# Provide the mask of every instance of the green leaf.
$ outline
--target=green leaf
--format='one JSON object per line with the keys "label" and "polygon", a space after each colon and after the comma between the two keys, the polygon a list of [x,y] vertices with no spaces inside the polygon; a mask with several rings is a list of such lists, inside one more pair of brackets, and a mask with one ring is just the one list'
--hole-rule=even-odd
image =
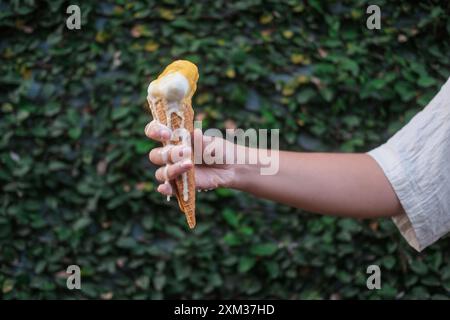
{"label": "green leaf", "polygon": [[135,240],[134,239],[129,237],[124,237],[126,238],[120,238],[117,242],[117,246],[121,248],[128,249],[134,248],[137,244]]}
{"label": "green leaf", "polygon": [[342,120],[347,126],[352,127],[358,127],[360,124],[360,118],[356,116],[352,115],[351,115],[344,117]]}
{"label": "green leaf", "polygon": [[47,262],[44,260],[39,261],[36,265],[34,269],[35,271],[35,272],[39,274],[40,273],[45,269]]}
{"label": "green leaf", "polygon": [[303,104],[304,104],[312,100],[317,94],[314,90],[310,88],[308,88],[300,90],[299,94],[297,94],[296,98],[298,103]]}
{"label": "green leaf", "polygon": [[256,259],[252,257],[243,257],[239,259],[238,271],[241,273],[244,273],[252,269],[253,267],[256,263]]}
{"label": "green leaf", "polygon": [[223,188],[219,188],[215,190],[215,194],[216,193],[221,197],[229,197],[233,194],[231,190],[229,189]]}
{"label": "green leaf", "polygon": [[436,80],[433,78],[426,76],[421,76],[418,81],[418,85],[422,87],[428,87],[432,86],[436,84]]}
{"label": "green leaf", "polygon": [[416,273],[420,275],[424,275],[428,272],[428,268],[426,264],[422,261],[418,260],[413,260],[410,264],[411,269]]}
{"label": "green leaf", "polygon": [[3,282],[2,291],[4,294],[8,293],[13,290],[15,285],[15,281],[11,279],[7,279]]}
{"label": "green leaf", "polygon": [[113,109],[112,114],[112,120],[119,120],[124,118],[131,110],[131,108],[121,106],[123,107],[120,107]]}
{"label": "green leaf", "polygon": [[395,298],[398,292],[398,290],[394,287],[388,284],[382,284],[380,291],[379,289],[379,293],[383,298],[387,299],[391,299]]}
{"label": "green leaf", "polygon": [[394,87],[396,91],[400,96],[403,102],[404,101],[408,101],[415,97],[416,93],[414,89],[411,84],[408,83],[403,81],[400,81],[396,83]]}
{"label": "green leaf", "polygon": [[76,139],[80,138],[82,131],[81,127],[73,127],[69,129],[68,133],[69,137],[75,140],[78,140]]}
{"label": "green leaf", "polygon": [[154,216],[150,214],[145,215],[142,220],[142,225],[143,225],[145,229],[150,230],[153,228],[154,224]]}
{"label": "green leaf", "polygon": [[280,273],[280,269],[278,263],[277,263],[273,261],[267,261],[266,263],[265,261],[265,266],[271,278],[276,278],[278,277]]}
{"label": "green leaf", "polygon": [[81,230],[85,228],[91,224],[92,222],[92,220],[88,217],[83,217],[81,218],[80,218],[74,223],[73,228],[75,230]]}
{"label": "green leaf", "polygon": [[382,261],[383,266],[390,270],[395,266],[396,260],[394,257],[389,255],[389,256],[384,257]]}
{"label": "green leaf", "polygon": [[326,102],[330,102],[333,98],[334,94],[333,90],[329,88],[322,88],[320,91],[320,93]]}
{"label": "green leaf", "polygon": [[153,285],[155,289],[155,290],[160,291],[163,289],[166,283],[166,276],[161,274],[160,274],[156,276],[155,276],[153,280]]}
{"label": "green leaf", "polygon": [[450,280],[450,266],[446,266],[441,269],[441,276],[443,280]]}
{"label": "green leaf", "polygon": [[266,243],[264,244],[260,244],[254,245],[250,248],[250,252],[254,255],[259,256],[270,256],[274,254],[278,249],[278,247],[276,244],[272,243]]}
{"label": "green leaf", "polygon": [[153,142],[147,139],[148,140],[138,140],[134,143],[135,149],[135,151],[139,154],[144,154],[149,153],[149,152],[155,145]]}
{"label": "green leaf", "polygon": [[226,222],[233,227],[237,227],[239,224],[239,218],[236,212],[229,208],[225,208],[222,212],[222,214]]}
{"label": "green leaf", "polygon": [[147,290],[149,288],[150,282],[150,278],[148,276],[144,275],[138,278],[135,283],[137,284],[135,285],[142,289]]}
{"label": "green leaf", "polygon": [[357,63],[353,60],[345,58],[341,60],[341,67],[346,70],[350,71],[354,76],[358,75],[359,71],[359,67]]}
{"label": "green leaf", "polygon": [[230,246],[235,246],[241,244],[241,240],[236,234],[229,232],[223,237],[224,242]]}

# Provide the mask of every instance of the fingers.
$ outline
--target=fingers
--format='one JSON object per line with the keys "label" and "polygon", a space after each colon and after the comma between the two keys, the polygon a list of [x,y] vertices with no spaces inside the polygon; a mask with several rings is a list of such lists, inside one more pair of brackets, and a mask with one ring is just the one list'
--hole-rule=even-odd
{"label": "fingers", "polygon": [[181,160],[190,158],[192,152],[191,147],[186,146],[182,145],[169,145],[159,148],[153,148],[149,154],[150,161],[156,165],[164,165],[170,163],[175,163],[181,161]]}
{"label": "fingers", "polygon": [[[180,145],[166,145],[168,146],[152,149],[149,155],[150,161],[156,165],[164,165],[168,163],[174,163],[190,157],[192,153],[192,147]],[[172,136],[172,131],[167,127],[154,120],[148,124],[145,129],[145,134],[150,138],[157,141],[166,142],[170,140]],[[201,151],[215,139],[209,136],[204,135],[200,129],[195,129],[193,133],[194,146],[198,145],[200,149],[198,151],[200,157],[202,153]]]}
{"label": "fingers", "polygon": [[[163,183],[158,186],[157,191],[164,195],[169,196],[173,195],[173,188],[169,181],[174,179],[180,175],[186,172],[194,166],[190,158],[192,153],[192,149],[190,146],[182,145],[168,145],[158,148],[154,148],[149,154],[150,161],[156,165],[163,166],[156,171],[155,174],[157,180]],[[169,128],[154,120],[146,125],[145,129],[145,133],[148,138],[161,142],[168,142],[172,137],[173,133]]]}
{"label": "fingers", "polygon": [[186,159],[173,164],[167,164],[167,165],[156,170],[155,175],[156,179],[161,182],[163,182],[174,179],[180,175],[186,172],[193,167],[193,163],[190,159]]}
{"label": "fingers", "polygon": [[157,191],[164,195],[169,196],[171,196],[173,193],[173,191],[172,187],[170,183],[163,183],[158,186]]}
{"label": "fingers", "polygon": [[169,128],[154,120],[152,121],[146,125],[145,129],[145,133],[148,138],[158,141],[163,142],[170,140],[172,133],[170,129]]}

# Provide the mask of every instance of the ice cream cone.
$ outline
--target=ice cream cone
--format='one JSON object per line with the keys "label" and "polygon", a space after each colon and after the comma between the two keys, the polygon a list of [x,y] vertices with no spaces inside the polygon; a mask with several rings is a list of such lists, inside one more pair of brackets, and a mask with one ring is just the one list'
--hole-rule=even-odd
{"label": "ice cream cone", "polygon": [[[154,119],[164,125],[168,126],[174,133],[170,141],[164,145],[190,144],[190,135],[193,131],[193,125],[194,113],[191,100],[196,88],[196,83],[198,79],[198,71],[196,66],[189,61],[181,60],[177,60],[168,66],[158,78],[149,85],[148,94],[147,99]],[[194,167],[187,172],[178,177],[174,180],[172,185],[180,208],[185,214],[188,224],[191,229],[195,227],[196,223],[195,212],[195,176]],[[194,156],[191,152],[191,160],[194,161]]]}

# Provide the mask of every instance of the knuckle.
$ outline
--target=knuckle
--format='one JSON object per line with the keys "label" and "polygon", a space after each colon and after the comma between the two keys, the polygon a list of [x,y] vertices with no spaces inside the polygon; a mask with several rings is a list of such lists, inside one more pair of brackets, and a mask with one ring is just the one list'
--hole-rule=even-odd
{"label": "knuckle", "polygon": [[182,152],[181,154],[182,149],[178,146],[172,149],[170,153],[172,161],[175,162],[177,162],[182,159]]}
{"label": "knuckle", "polygon": [[167,163],[171,160],[169,158],[171,155],[171,151],[172,147],[171,145],[167,145],[161,149],[159,154],[163,163]]}
{"label": "knuckle", "polygon": [[176,176],[176,166],[170,166],[167,171],[167,175],[169,180],[173,180]]}

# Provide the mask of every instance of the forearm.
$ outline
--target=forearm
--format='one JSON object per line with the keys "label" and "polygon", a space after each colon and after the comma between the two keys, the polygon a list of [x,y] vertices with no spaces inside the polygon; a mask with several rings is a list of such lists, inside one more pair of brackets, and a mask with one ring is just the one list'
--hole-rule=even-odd
{"label": "forearm", "polygon": [[370,156],[363,154],[313,153],[279,152],[279,172],[274,175],[260,175],[260,165],[235,165],[236,176],[231,187],[254,194],[254,195],[318,213],[364,218],[393,216],[402,213],[402,208],[396,195],[380,167]]}

